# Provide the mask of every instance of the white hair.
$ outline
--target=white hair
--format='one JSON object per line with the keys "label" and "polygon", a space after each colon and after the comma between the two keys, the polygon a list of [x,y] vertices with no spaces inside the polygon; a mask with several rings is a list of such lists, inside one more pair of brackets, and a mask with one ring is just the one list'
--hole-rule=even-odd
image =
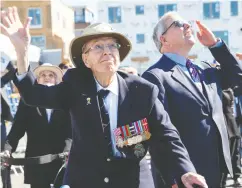
{"label": "white hair", "polygon": [[162,44],[160,40],[160,38],[162,35],[162,34],[165,30],[167,26],[165,25],[167,24],[165,24],[168,19],[175,17],[180,17],[177,12],[172,11],[165,13],[160,19],[156,25],[153,31],[153,40],[159,52],[162,47]]}

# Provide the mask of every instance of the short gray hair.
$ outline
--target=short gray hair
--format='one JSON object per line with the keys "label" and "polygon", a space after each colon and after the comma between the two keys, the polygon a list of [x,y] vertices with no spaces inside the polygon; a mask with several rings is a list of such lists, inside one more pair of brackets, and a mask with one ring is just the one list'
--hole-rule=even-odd
{"label": "short gray hair", "polygon": [[158,50],[160,51],[161,47],[162,49],[162,44],[160,40],[160,36],[161,37],[163,32],[165,31],[166,27],[165,23],[167,20],[168,19],[175,16],[180,16],[176,13],[178,12],[171,11],[166,13],[160,18],[160,19],[156,25],[153,31],[153,40]]}

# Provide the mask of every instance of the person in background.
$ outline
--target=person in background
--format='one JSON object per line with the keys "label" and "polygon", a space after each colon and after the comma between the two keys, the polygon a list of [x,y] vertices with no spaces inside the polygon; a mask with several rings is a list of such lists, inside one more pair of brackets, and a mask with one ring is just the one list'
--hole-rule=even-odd
{"label": "person in background", "polygon": [[[5,150],[4,149],[4,144],[7,137],[6,123],[8,122],[12,122],[13,120],[13,116],[11,112],[11,107],[9,102],[9,97],[7,94],[6,89],[4,86],[13,80],[16,71],[11,61],[10,61],[7,66],[5,71],[4,69],[4,72],[1,72],[1,93],[0,91],[1,97],[1,141],[1,151]],[[4,167],[6,168],[1,168],[1,176],[2,180],[3,188],[11,188],[10,168],[11,167]]]}
{"label": "person in background", "polygon": [[59,67],[63,72],[65,74],[67,70],[73,68],[73,66],[68,60],[64,60],[63,62],[58,65]]}
{"label": "person in background", "polygon": [[[216,188],[220,187],[222,178],[228,172],[233,175],[227,129],[226,128],[226,123],[223,117],[223,111],[221,98],[223,89],[230,87],[232,88],[240,84],[242,79],[242,68],[230,52],[225,43],[214,35],[211,30],[199,21],[195,21],[198,27],[197,37],[200,43],[209,49],[217,62],[220,63],[220,69],[212,67],[207,63],[202,61],[195,63],[188,59],[188,56],[195,43],[194,31],[190,24],[185,20],[176,12],[168,12],[160,19],[154,29],[153,38],[157,48],[162,55],[159,61],[145,71],[142,77],[153,83],[159,87],[159,99],[164,105],[173,123],[180,133],[181,139],[188,151],[192,161],[198,173],[202,174],[205,178],[209,187]],[[169,186],[177,183],[173,174],[175,170],[168,167],[165,161],[170,158],[163,152],[162,159],[162,177]],[[158,179],[161,179],[159,174],[157,174]]]}
{"label": "person in background", "polygon": [[[48,109],[37,107],[28,106],[21,100],[10,131],[7,137],[4,148],[4,153],[10,157],[12,152],[16,150],[19,140],[23,137],[26,132],[27,136],[27,143],[25,157],[35,157],[50,154],[56,154],[70,151],[72,141],[71,134],[71,125],[69,113],[62,110]],[[55,160],[50,163],[44,164],[26,164],[24,168],[24,183],[31,185],[31,188],[49,188],[51,184],[54,180],[58,171],[62,165],[62,160]],[[34,73],[37,79],[38,84],[45,86],[55,85],[61,82],[63,74],[60,68],[47,63],[45,63],[35,69]],[[62,179],[61,181],[55,184],[61,185]]]}
{"label": "person in background", "polygon": [[[176,176],[187,188],[191,188],[195,184],[207,188],[206,180],[197,173],[182,142],[177,131],[172,124],[162,104],[158,99],[158,90],[156,86],[137,76],[123,73],[117,71],[121,61],[127,56],[131,49],[131,42],[123,35],[115,30],[107,23],[96,23],[84,28],[82,35],[72,40],[70,48],[70,56],[76,67],[67,71],[61,84],[48,87],[41,85],[35,85],[35,79],[29,68],[29,63],[26,57],[30,41],[29,28],[31,18],[27,19],[24,25],[20,23],[16,7],[8,7],[7,12],[1,12],[3,22],[0,26],[3,31],[11,40],[17,53],[17,63],[18,71],[16,75],[16,84],[25,102],[30,105],[67,110],[71,115],[73,142],[69,157],[64,184],[68,185],[72,188],[86,187],[91,188],[103,188],[107,187],[124,188],[137,188],[141,183],[148,182],[140,180],[140,162],[144,157],[149,147],[154,147],[151,154],[155,156],[157,168],[161,171],[160,160],[161,156],[159,151],[165,151],[170,158],[166,161],[174,170]],[[146,188],[151,187],[147,183]],[[7,23],[10,18],[11,24]]]}
{"label": "person in background", "polygon": [[[237,187],[241,187],[242,186],[240,178],[241,173],[241,169],[240,144],[241,135],[240,131],[240,127],[236,120],[237,114],[238,116],[240,115],[236,113],[240,110],[237,104],[238,103],[237,101],[238,99],[234,97],[234,93],[232,89],[228,88],[229,89],[224,89],[222,93],[223,94],[222,98],[223,106],[223,110],[226,122],[228,133],[230,144],[231,157],[232,161],[233,173],[233,178],[234,182],[233,186]],[[226,188],[226,183],[227,175],[225,174],[224,178],[222,181],[222,186]]]}

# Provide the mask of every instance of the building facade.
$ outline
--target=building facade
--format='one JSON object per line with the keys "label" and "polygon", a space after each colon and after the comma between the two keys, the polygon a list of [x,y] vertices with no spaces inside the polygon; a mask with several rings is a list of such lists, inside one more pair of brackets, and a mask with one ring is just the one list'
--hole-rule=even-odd
{"label": "building facade", "polygon": [[83,1],[77,0],[62,0],[62,2],[70,7],[74,10],[74,19],[75,37],[80,36],[84,28],[85,28],[91,24],[95,21],[95,16],[97,16],[97,14],[95,14],[97,7],[97,1],[99,0],[81,0]]}
{"label": "building facade", "polygon": [[75,36],[80,36],[84,28],[85,28],[91,24],[94,20],[94,13],[86,6],[72,6],[72,7],[74,11],[75,30]]}
{"label": "building facade", "polygon": [[[133,0],[103,0],[98,2],[98,10],[97,14],[98,21],[106,22],[112,25],[116,30],[121,32],[127,36],[132,42],[133,48],[129,56],[124,60],[123,65],[130,65],[138,69],[139,73],[141,73],[147,69],[151,65],[155,63],[161,56],[154,44],[152,39],[153,29],[161,16],[168,11],[176,11],[187,20],[190,21],[196,32],[197,30],[194,20],[199,20],[209,27],[214,32],[216,36],[222,39],[226,42],[233,53],[242,52],[242,1],[240,0],[215,1],[211,0],[182,1],[176,0],[155,0],[149,1],[139,0],[141,1]],[[189,56],[196,59],[208,60],[212,63],[213,59],[208,49],[203,46],[198,42],[193,48]]]}
{"label": "building facade", "polygon": [[[74,37],[74,11],[69,7],[64,4],[59,0],[42,0],[32,1],[20,0],[16,1],[10,0],[4,0],[2,5],[4,6],[2,7],[17,6],[21,21],[24,22],[26,17],[33,17],[30,26],[31,44],[35,45],[39,47],[43,50],[60,49],[62,58],[63,59],[69,56],[69,45],[71,41]],[[61,62],[56,62],[57,64]]]}

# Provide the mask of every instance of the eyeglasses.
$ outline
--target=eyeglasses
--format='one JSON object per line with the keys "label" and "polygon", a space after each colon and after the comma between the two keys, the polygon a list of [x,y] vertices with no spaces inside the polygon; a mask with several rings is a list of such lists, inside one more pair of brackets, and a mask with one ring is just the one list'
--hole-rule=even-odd
{"label": "eyeglasses", "polygon": [[85,52],[83,53],[85,54],[91,51],[95,52],[96,53],[103,53],[106,46],[111,52],[114,52],[118,50],[119,48],[120,50],[121,45],[117,43],[113,43],[111,44],[104,45],[98,44],[96,45],[91,47]]}
{"label": "eyeglasses", "polygon": [[174,24],[175,27],[179,27],[180,28],[185,26],[186,24],[190,26],[190,24],[185,22],[179,21],[176,21],[172,22],[172,24],[161,34],[164,35]]}

